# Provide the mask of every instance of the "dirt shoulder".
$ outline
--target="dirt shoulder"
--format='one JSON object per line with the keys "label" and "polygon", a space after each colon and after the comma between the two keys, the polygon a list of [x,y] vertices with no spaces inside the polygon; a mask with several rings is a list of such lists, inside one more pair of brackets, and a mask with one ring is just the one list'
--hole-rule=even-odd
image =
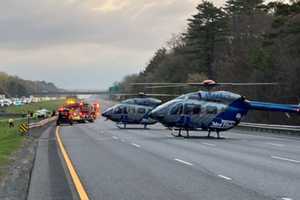
{"label": "dirt shoulder", "polygon": [[30,137],[26,136],[22,142],[21,147],[14,153],[10,157],[8,164],[1,168],[0,185],[0,199],[9,200],[26,200],[27,196],[30,180],[35,158],[36,150],[38,142],[38,139],[43,132],[49,125],[45,125],[47,126],[32,129]]}

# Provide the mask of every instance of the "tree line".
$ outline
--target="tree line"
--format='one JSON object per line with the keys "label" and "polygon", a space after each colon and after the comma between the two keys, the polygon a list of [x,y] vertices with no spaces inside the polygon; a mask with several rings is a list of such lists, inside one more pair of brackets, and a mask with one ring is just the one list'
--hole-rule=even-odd
{"label": "tree line", "polygon": [[[139,87],[132,87],[129,83],[142,82],[200,82],[206,79],[213,79],[219,82],[279,82],[280,86],[217,88],[239,93],[250,99],[295,104],[300,102],[300,86],[299,82],[300,72],[300,0],[292,0],[285,2],[274,1],[267,3],[263,0],[227,0],[223,7],[218,7],[211,1],[202,0],[196,8],[197,12],[187,20],[187,28],[185,32],[172,36],[165,46],[158,49],[142,72],[125,77],[121,82],[116,84],[120,86],[122,92],[137,92],[146,89]],[[281,113],[258,112],[251,112],[246,121],[276,123],[300,123],[298,117],[288,117]],[[175,88],[173,89],[148,90],[148,92],[158,92],[175,94],[199,90],[199,88]]]}
{"label": "tree line", "polygon": [[48,83],[44,81],[35,81],[25,80],[20,78],[16,76],[11,76],[3,72],[0,72],[0,94],[4,94],[8,97],[17,97],[28,96],[34,93],[45,92],[54,92],[60,90],[52,83]]}

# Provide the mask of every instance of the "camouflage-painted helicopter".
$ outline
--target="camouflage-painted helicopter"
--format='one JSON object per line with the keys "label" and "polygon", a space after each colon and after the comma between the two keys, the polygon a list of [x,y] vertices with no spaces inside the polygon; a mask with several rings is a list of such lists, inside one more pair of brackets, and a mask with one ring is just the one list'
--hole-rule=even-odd
{"label": "camouflage-painted helicopter", "polygon": [[177,136],[182,136],[181,134],[182,130],[186,130],[188,138],[190,130],[197,130],[208,131],[208,137],[210,137],[212,131],[216,131],[218,139],[220,136],[220,132],[229,130],[237,126],[249,110],[255,110],[274,111],[290,113],[296,113],[300,114],[300,105],[280,104],[254,101],[250,101],[241,95],[226,91],[211,91],[211,89],[217,86],[222,86],[226,85],[233,86],[271,85],[275,85],[278,83],[217,83],[212,80],[207,80],[200,83],[138,83],[135,85],[151,85],[147,88],[160,88],[194,86],[201,86],[207,88],[207,91],[201,91],[187,94],[180,96],[157,107],[148,114],[153,119],[157,120],[165,126],[172,130],[176,129],[180,130]]}
{"label": "camouflage-painted helicopter", "polygon": [[174,97],[174,95],[162,94],[148,94],[140,93],[138,94],[114,94],[120,96],[139,96],[139,97],[127,99],[116,105],[105,110],[101,115],[111,121],[118,123],[117,124],[120,129],[122,127],[118,125],[123,125],[122,129],[123,128],[127,128],[127,125],[131,124],[138,125],[143,125],[146,130],[148,125],[152,125],[158,122],[157,120],[150,118],[149,115],[151,111],[162,103],[162,101],[158,99],[153,97],[157,96]]}

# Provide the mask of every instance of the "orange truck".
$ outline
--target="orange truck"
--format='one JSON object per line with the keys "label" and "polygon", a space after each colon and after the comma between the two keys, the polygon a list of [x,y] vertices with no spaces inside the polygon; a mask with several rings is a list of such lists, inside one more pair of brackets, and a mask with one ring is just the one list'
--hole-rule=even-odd
{"label": "orange truck", "polygon": [[100,104],[98,103],[90,104],[86,102],[80,100],[76,97],[67,97],[65,103],[64,108],[66,108],[70,110],[70,115],[72,116],[72,120],[76,122],[83,123],[87,122],[85,121],[94,122],[100,115]]}

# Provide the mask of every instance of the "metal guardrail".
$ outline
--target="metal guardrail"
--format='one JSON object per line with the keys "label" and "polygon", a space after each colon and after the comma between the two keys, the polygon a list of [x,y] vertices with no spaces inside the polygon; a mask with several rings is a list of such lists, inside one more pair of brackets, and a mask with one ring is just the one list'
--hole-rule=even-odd
{"label": "metal guardrail", "polygon": [[240,123],[238,127],[236,128],[243,129],[253,131],[265,132],[276,133],[283,133],[295,135],[300,135],[300,126],[296,126],[280,125],[265,124],[247,123]]}
{"label": "metal guardrail", "polygon": [[50,117],[52,118],[48,118],[35,123],[30,123],[29,126],[30,129],[40,127],[45,125],[56,120],[58,118],[56,117]]}

